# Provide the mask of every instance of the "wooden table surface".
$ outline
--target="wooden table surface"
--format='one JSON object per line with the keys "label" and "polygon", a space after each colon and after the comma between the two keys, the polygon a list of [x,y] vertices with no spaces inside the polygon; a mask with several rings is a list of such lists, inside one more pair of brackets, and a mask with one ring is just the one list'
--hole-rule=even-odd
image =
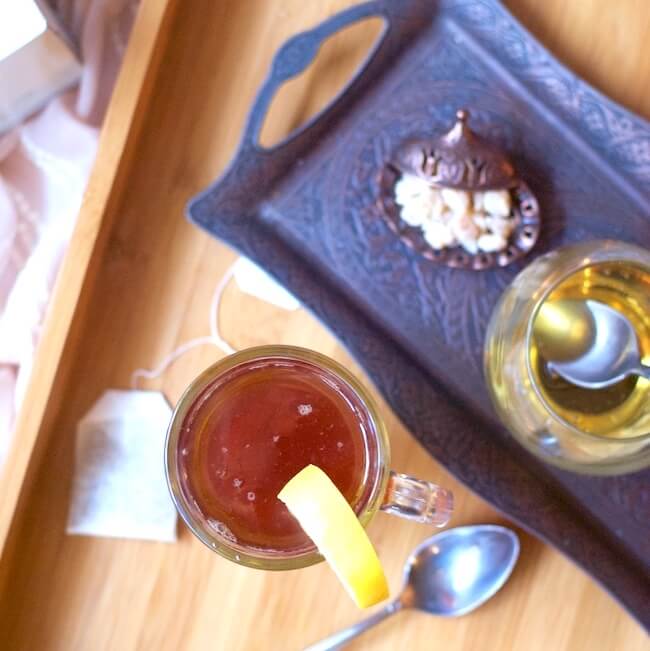
{"label": "wooden table surface", "polygon": [[[163,17],[161,0],[145,0],[103,137],[100,153],[80,224],[87,228],[98,215],[114,213],[116,225],[108,241],[103,264],[96,264],[96,292],[87,317],[74,334],[78,349],[61,407],[50,423],[56,443],[32,485],[30,503],[25,509],[0,605],[0,647],[4,650],[179,650],[276,651],[297,649],[361,618],[326,564],[295,572],[266,573],[240,567],[213,554],[183,529],[176,545],[69,537],[62,532],[69,495],[74,421],[106,387],[126,387],[133,367],[152,365],[178,343],[206,333],[207,309],[214,284],[235,258],[233,253],[180,219],[185,200],[212,179],[231,156],[249,106],[274,51],[289,36],[352,3],[345,0],[200,0],[180,2]],[[571,651],[648,650],[648,636],[605,592],[557,552],[520,531],[522,556],[509,583],[495,598],[474,613],[457,620],[440,619],[407,611],[351,644],[350,649]],[[508,0],[508,7],[558,56],[597,88],[650,119],[650,2],[594,0]],[[305,311],[286,312],[243,294],[231,283],[222,298],[221,323],[225,337],[237,348],[272,342],[309,346],[357,368],[334,338]],[[284,91],[263,136],[269,142],[296,126],[348,77],[350,59],[364,52],[376,30],[372,24],[326,48],[314,71]],[[382,401],[391,436],[395,469],[449,486],[456,494],[454,525],[488,522],[507,524],[503,518],[446,473],[403,428]],[[101,197],[121,153],[115,151],[138,79],[141,61],[159,22],[168,32],[157,75],[135,146],[131,144],[129,171],[112,184],[114,197]],[[395,594],[400,584],[402,564],[412,548],[432,532],[425,527],[382,514],[369,527]],[[149,382],[147,388],[161,388],[173,402],[193,376],[221,354],[206,347],[183,356],[161,380]],[[78,232],[62,275],[70,293],[76,260],[85,253],[83,232]],[[207,24],[213,46],[209,52],[199,44]],[[46,335],[57,342],[56,317],[49,318]],[[36,368],[48,369],[48,351],[41,350]],[[67,305],[61,289],[54,307]],[[37,397],[38,379],[30,387]]]}

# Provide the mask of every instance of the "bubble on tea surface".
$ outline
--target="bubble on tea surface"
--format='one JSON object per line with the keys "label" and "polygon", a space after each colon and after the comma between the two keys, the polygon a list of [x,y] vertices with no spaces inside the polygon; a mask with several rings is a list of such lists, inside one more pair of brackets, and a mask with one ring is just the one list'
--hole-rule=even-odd
{"label": "bubble on tea surface", "polygon": [[221,447],[221,450],[223,454],[227,454],[228,452],[228,448],[224,446],[225,447]]}
{"label": "bubble on tea surface", "polygon": [[343,443],[340,441],[338,441],[336,445],[337,449],[341,450],[343,447]]}
{"label": "bubble on tea surface", "polygon": [[300,404],[297,408],[298,412],[300,416],[306,416],[312,413],[313,409],[312,405],[310,404]]}
{"label": "bubble on tea surface", "polygon": [[254,492],[253,491],[249,491],[247,494],[247,499],[250,501],[254,501],[256,498],[256,496]]}
{"label": "bubble on tea surface", "polygon": [[280,437],[279,435],[274,435],[272,438],[273,442],[276,443],[279,441]]}
{"label": "bubble on tea surface", "polygon": [[240,478],[235,478],[233,481],[233,486],[236,488],[240,488],[243,484],[243,480],[239,479]]}
{"label": "bubble on tea surface", "polygon": [[189,451],[187,447],[183,447],[181,450],[181,455],[183,456],[187,456],[189,453]]}
{"label": "bubble on tea surface", "polygon": [[223,538],[232,542],[236,542],[237,540],[236,536],[233,533],[224,523],[219,521],[212,518],[208,518],[206,522],[208,527],[217,534]]}

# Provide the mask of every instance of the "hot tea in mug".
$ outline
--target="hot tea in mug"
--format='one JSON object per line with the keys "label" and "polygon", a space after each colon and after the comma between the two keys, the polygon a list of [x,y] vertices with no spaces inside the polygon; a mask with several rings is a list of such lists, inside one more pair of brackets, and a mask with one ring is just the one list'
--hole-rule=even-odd
{"label": "hot tea in mug", "polygon": [[386,429],[372,397],[346,369],[325,356],[296,347],[268,346],[238,352],[206,370],[190,385],[176,408],[168,434],[166,450],[166,469],[172,497],[182,517],[196,536],[219,553],[241,564],[268,569],[286,569],[305,566],[322,560],[315,547],[277,495],[287,482],[309,463],[320,467],[332,480],[365,525],[379,509],[441,526],[447,523],[452,506],[452,494],[438,486],[389,471],[389,447]]}

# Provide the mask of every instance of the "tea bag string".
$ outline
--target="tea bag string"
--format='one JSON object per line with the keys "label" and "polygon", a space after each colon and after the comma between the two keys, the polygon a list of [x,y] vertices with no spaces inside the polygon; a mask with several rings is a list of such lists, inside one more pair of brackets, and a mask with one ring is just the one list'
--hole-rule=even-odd
{"label": "tea bag string", "polygon": [[191,349],[206,345],[214,345],[221,349],[225,354],[231,354],[237,351],[222,337],[219,326],[219,311],[223,294],[235,271],[236,260],[227,270],[216,286],[211,301],[209,315],[209,335],[196,338],[184,342],[167,355],[152,369],[138,368],[131,374],[131,388],[137,391],[139,379],[151,380],[159,377],[178,359]]}

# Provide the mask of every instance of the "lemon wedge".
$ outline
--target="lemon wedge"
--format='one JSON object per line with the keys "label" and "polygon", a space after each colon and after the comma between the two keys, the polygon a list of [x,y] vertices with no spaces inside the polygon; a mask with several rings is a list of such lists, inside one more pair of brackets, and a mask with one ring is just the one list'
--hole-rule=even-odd
{"label": "lemon wedge", "polygon": [[287,482],[278,495],[328,562],[350,595],[359,607],[364,608],[371,606],[388,597],[389,591],[384,572],[375,550],[359,520],[345,498],[325,472],[315,465],[308,465]]}

